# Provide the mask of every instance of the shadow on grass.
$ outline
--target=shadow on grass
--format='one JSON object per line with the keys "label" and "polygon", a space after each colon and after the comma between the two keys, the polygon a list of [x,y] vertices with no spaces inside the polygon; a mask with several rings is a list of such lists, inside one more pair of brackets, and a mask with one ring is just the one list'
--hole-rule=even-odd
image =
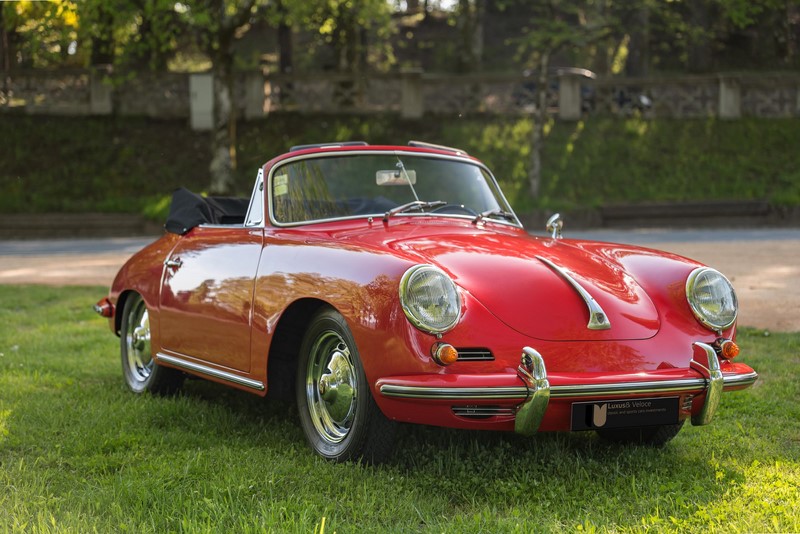
{"label": "shadow on grass", "polygon": [[[590,432],[568,433],[544,433],[528,438],[511,433],[461,430],[400,424],[394,456],[384,465],[334,464],[317,458],[305,442],[293,403],[266,399],[203,380],[190,380],[178,397],[163,400],[164,405],[174,404],[174,410],[162,406],[158,414],[151,415],[150,425],[163,429],[165,425],[181,428],[182,434],[193,433],[201,435],[206,446],[222,445],[232,447],[272,449],[279,457],[290,451],[300,456],[290,460],[304,466],[311,462],[315,469],[335,476],[347,470],[348,476],[378,479],[400,477],[421,493],[442,496],[454,507],[490,507],[497,501],[542,506],[570,501],[579,510],[588,506],[598,508],[655,506],[664,499],[689,500],[697,505],[719,499],[727,489],[718,479],[742,482],[739,472],[715,462],[697,447],[696,439],[681,434],[663,448],[607,443]],[[613,504],[622,493],[629,502]],[[195,447],[196,443],[186,443],[187,448]]]}

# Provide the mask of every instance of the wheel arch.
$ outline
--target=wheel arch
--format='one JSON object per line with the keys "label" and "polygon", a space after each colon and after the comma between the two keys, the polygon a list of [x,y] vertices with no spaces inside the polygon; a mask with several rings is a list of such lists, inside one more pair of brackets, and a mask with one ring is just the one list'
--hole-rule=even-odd
{"label": "wheel arch", "polygon": [[282,314],[276,327],[270,347],[267,362],[267,392],[270,397],[285,400],[290,400],[294,398],[294,388],[299,352],[302,341],[312,317],[321,309],[325,307],[335,309],[332,305],[322,300],[311,298],[305,298],[293,302]]}
{"label": "wheel arch", "polygon": [[123,311],[128,298],[139,293],[132,289],[127,289],[120,293],[115,307],[114,322],[114,327],[116,335],[119,337],[121,333],[123,315]]}

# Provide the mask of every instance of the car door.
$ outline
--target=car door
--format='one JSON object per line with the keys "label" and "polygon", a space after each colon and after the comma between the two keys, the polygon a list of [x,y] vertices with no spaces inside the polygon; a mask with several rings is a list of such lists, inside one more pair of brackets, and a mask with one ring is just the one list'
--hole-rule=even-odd
{"label": "car door", "polygon": [[172,355],[214,364],[218,366],[247,373],[251,371],[250,345],[253,310],[254,285],[264,239],[264,177],[262,168],[258,173],[245,220],[243,226],[198,226],[183,236],[165,262],[160,299],[160,330],[161,348]]}
{"label": "car door", "polygon": [[230,369],[246,372],[250,372],[250,343],[254,281],[262,248],[263,232],[262,228],[200,226],[183,236],[166,261],[160,304],[160,334],[162,349],[174,355],[210,363]]}

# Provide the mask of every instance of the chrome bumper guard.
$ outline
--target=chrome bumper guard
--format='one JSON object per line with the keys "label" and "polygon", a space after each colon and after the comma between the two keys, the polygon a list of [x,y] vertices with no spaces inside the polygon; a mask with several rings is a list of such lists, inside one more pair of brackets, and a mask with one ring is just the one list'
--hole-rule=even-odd
{"label": "chrome bumper guard", "polygon": [[[529,396],[518,409],[515,424],[515,432],[525,435],[532,435],[537,431],[546,410],[551,394],[551,388],[548,381],[544,361],[540,354],[530,347],[524,347],[521,359],[521,364],[518,369],[518,375],[525,382],[529,392]],[[704,343],[696,342],[692,345],[705,351],[707,367],[693,359],[689,362],[691,368],[703,375],[706,397],[702,409],[696,414],[692,415],[691,421],[693,425],[705,425],[711,422],[719,406],[724,388],[725,382],[714,347]],[[697,389],[698,380],[680,381],[618,384],[620,392],[630,393],[633,389],[636,393],[649,392],[679,391],[683,389]],[[603,393],[607,394],[615,389],[604,385],[594,388],[583,389],[579,392],[586,395]],[[557,397],[570,395],[566,390],[555,385],[553,393]],[[750,383],[755,382],[755,375]]]}
{"label": "chrome bumper guard", "polygon": [[433,388],[384,384],[380,386],[380,393],[386,397],[443,400],[458,400],[519,399],[521,403],[516,411],[515,432],[525,435],[532,435],[538,430],[551,398],[577,398],[595,396],[684,393],[707,394],[703,406],[691,419],[693,425],[704,425],[711,422],[719,406],[723,390],[727,388],[740,388],[752,385],[758,378],[757,372],[725,377],[722,372],[714,348],[708,344],[697,342],[692,345],[704,351],[707,361],[706,366],[693,359],[690,363],[691,368],[703,377],[653,381],[620,382],[600,384],[550,385],[543,357],[535,349],[524,347],[517,373],[525,385],[516,387],[462,388]]}
{"label": "chrome bumper guard", "polygon": [[521,363],[517,370],[518,375],[525,383],[529,394],[528,398],[518,409],[515,421],[515,432],[529,436],[534,434],[538,429],[543,418],[550,399],[550,385],[548,381],[544,361],[541,355],[531,347],[524,347],[521,359]]}
{"label": "chrome bumper guard", "polygon": [[708,368],[693,359],[690,363],[690,367],[704,376],[707,382],[705,402],[700,412],[692,416],[691,421],[693,425],[705,425],[711,422],[719,406],[724,386],[724,379],[716,353],[713,347],[704,343],[696,342],[692,345],[701,348],[707,356]]}

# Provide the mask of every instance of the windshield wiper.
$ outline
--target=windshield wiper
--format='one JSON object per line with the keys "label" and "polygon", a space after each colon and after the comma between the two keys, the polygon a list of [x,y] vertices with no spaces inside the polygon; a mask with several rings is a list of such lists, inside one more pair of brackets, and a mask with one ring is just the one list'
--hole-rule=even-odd
{"label": "windshield wiper", "polygon": [[393,208],[384,214],[383,221],[387,222],[390,217],[413,209],[417,209],[421,211],[425,209],[444,205],[448,204],[444,201],[439,200],[435,201],[424,201],[416,200]]}
{"label": "windshield wiper", "polygon": [[490,217],[499,217],[508,221],[515,222],[516,218],[513,213],[500,209],[492,209],[483,212],[477,215],[472,221],[473,224],[476,224],[480,222],[485,218]]}

